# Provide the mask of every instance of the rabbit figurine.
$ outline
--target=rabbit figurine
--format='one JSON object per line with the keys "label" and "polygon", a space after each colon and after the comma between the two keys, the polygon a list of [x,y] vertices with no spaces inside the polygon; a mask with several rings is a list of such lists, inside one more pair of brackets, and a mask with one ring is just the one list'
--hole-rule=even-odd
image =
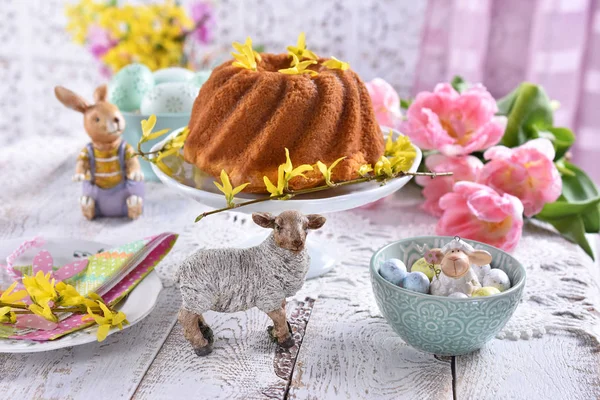
{"label": "rabbit figurine", "polygon": [[122,139],[121,135],[125,127],[124,117],[116,106],[106,101],[107,89],[106,84],[97,88],[94,93],[94,100],[96,104],[90,105],[83,98],[71,91],[61,86],[55,87],[55,95],[62,104],[84,115],[84,127],[91,140],[79,155],[73,180],[83,182],[83,191],[80,202],[83,215],[89,220],[99,217],[118,217],[127,216],[132,219],[136,219],[142,214],[144,189],[143,174],[133,148]]}

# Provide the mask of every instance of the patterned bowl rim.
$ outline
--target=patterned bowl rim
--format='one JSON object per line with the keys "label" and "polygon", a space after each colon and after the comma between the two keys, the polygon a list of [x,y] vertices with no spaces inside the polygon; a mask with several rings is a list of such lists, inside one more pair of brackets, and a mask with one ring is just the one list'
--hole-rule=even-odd
{"label": "patterned bowl rim", "polygon": [[453,240],[454,236],[419,236],[417,237],[411,237],[389,243],[375,251],[370,260],[370,272],[377,280],[393,290],[399,291],[409,295],[431,299],[444,299],[448,301],[459,302],[484,301],[490,301],[504,297],[508,297],[519,291],[524,287],[526,280],[526,271],[523,265],[515,258],[510,254],[494,246],[478,241],[467,239],[461,239],[473,244],[480,245],[484,247],[488,247],[502,253],[512,259],[522,275],[522,279],[505,291],[500,293],[489,296],[462,298],[457,298],[420,293],[397,286],[385,280],[379,273],[375,266],[375,260],[379,254],[389,248],[402,243],[428,240],[435,238]]}

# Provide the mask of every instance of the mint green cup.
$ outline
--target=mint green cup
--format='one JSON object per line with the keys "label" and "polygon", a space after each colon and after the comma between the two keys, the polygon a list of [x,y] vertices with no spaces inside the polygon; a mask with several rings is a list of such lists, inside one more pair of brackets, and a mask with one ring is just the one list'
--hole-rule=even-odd
{"label": "mint green cup", "polygon": [[526,276],[525,268],[511,255],[495,247],[475,241],[465,240],[476,248],[488,251],[492,256],[492,268],[502,269],[511,280],[512,287],[506,291],[493,296],[462,299],[437,296],[415,292],[397,286],[383,279],[378,272],[380,265],[390,258],[397,258],[404,262],[408,269],[430,248],[440,248],[454,237],[432,236],[410,238],[391,243],[375,252],[371,259],[370,270],[372,286],[378,307],[394,331],[408,344],[417,349],[438,355],[451,356],[467,354],[479,349],[494,337],[506,324],[514,312],[522,297]]}
{"label": "mint green cup", "polygon": [[[156,139],[144,143],[142,150],[146,152],[155,144],[163,140],[165,136],[171,133],[172,131],[188,125],[191,113],[181,113],[179,114],[156,114],[157,119],[156,124],[153,130],[155,132],[164,129],[170,129],[165,135]],[[141,124],[141,120],[146,120],[151,116],[130,112],[122,112],[126,124],[123,136],[126,142],[133,146],[137,150],[138,142],[142,135]],[[159,181],[158,177],[154,174],[150,165],[147,161],[140,159],[140,165],[146,181]]]}

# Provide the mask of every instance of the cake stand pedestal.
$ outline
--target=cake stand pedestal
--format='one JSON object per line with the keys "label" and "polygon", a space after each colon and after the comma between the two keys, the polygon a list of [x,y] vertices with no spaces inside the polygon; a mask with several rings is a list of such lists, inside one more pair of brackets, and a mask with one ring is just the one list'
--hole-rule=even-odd
{"label": "cake stand pedestal", "polygon": [[[261,202],[238,208],[236,212],[248,213],[261,212],[268,212],[276,214],[286,210],[296,210],[304,214],[316,213],[321,214],[347,210],[359,207],[371,203],[387,196],[401,189],[410,180],[411,175],[391,180],[384,185],[374,182],[366,182],[354,185],[348,185],[321,192],[316,192],[295,197],[289,200],[276,200]],[[211,176],[191,173],[191,169],[196,167],[187,164],[183,167],[188,169],[188,173],[183,173],[182,177],[178,180],[166,174],[154,164],[151,165],[154,172],[162,182],[177,192],[194,199],[200,203],[216,209],[224,206],[225,202],[223,195],[219,192],[214,184],[215,178]],[[311,262],[307,279],[317,277],[331,270],[340,258],[338,250],[330,245],[310,239],[310,232],[307,241],[307,248],[311,257]],[[258,244],[266,238],[268,231],[240,243],[236,247],[250,247]],[[152,151],[159,151],[171,137],[178,134],[183,128],[174,131],[161,142],[152,147]],[[417,154],[409,172],[416,172],[422,158],[422,152],[415,146]],[[236,198],[236,203],[257,199],[257,195],[240,193]],[[389,132],[390,128],[382,127],[382,132]],[[394,130],[394,138],[399,137],[400,133]],[[201,220],[200,224],[208,222]],[[188,177],[194,175],[193,180]],[[204,219],[210,219],[210,215]]]}

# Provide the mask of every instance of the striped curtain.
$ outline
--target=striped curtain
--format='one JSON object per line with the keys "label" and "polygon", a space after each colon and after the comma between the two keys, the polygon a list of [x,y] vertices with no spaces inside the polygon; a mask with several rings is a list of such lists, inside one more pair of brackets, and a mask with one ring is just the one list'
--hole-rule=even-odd
{"label": "striped curtain", "polygon": [[431,90],[437,82],[448,81],[454,75],[461,75],[470,82],[482,82],[496,98],[503,96],[521,82],[526,80],[544,86],[550,97],[560,102],[561,106],[555,114],[555,125],[571,127],[578,138],[573,151],[575,162],[585,169],[596,182],[600,182],[600,96],[600,0],[430,0],[426,12],[415,82],[413,91]]}

